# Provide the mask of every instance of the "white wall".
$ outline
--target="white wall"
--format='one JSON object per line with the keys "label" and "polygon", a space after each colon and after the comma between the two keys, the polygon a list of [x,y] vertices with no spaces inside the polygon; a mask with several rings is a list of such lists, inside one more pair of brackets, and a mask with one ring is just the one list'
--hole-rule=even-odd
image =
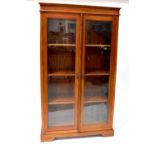
{"label": "white wall", "polygon": [[[18,155],[39,154],[43,155],[47,154],[60,155],[65,154],[69,155],[74,154],[104,155],[102,154],[112,155],[117,154],[122,155],[126,154],[141,153],[152,155],[155,154],[154,146],[155,132],[154,117],[155,119],[154,106],[155,102],[154,95],[155,78],[154,74],[154,64],[155,66],[154,55],[155,49],[154,44],[155,28],[154,19],[154,6],[150,1],[149,5],[146,1],[139,3],[135,1],[130,3],[130,15],[129,12],[129,7],[123,4],[120,18],[119,35],[118,58],[117,84],[116,91],[115,114],[114,120],[115,136],[108,138],[97,137],[87,138],[79,138],[63,140],[57,140],[51,143],[40,143],[41,112],[40,99],[40,72],[39,63],[40,59],[39,48],[40,28],[39,5],[35,2],[30,2],[23,0],[16,0],[12,1],[2,1],[0,5],[0,144],[0,154],[7,155],[14,154]],[[130,73],[129,70],[129,63],[130,65]]]}
{"label": "white wall", "polygon": [[128,5],[129,1],[130,0],[26,0],[28,1],[37,2],[52,3],[58,3],[73,4],[88,5],[103,6],[101,5],[105,6],[109,6],[120,7]]}

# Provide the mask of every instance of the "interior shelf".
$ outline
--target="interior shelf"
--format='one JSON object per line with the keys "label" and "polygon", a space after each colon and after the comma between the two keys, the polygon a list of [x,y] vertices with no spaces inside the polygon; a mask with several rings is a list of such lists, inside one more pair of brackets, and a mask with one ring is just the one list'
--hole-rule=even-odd
{"label": "interior shelf", "polygon": [[88,97],[84,97],[84,103],[99,103],[108,102],[108,97],[98,96],[90,96]]}
{"label": "interior shelf", "polygon": [[75,72],[73,71],[55,71],[47,74],[49,75],[47,76],[75,76]]}
{"label": "interior shelf", "polygon": [[107,71],[95,70],[97,71],[87,71],[85,74],[85,76],[92,76],[105,75],[109,75],[111,74]]}
{"label": "interior shelf", "polygon": [[54,98],[49,100],[48,103],[50,105],[54,105],[57,104],[55,105],[69,104],[74,104],[75,100],[74,102],[74,97],[69,97],[63,98],[65,97],[61,97],[57,98]]}
{"label": "interior shelf", "polygon": [[73,46],[73,47],[77,45],[75,44],[61,44],[51,43],[53,44],[48,44],[48,46]]}
{"label": "interior shelf", "polygon": [[86,44],[86,47],[103,47],[101,48],[107,47],[111,47],[111,45],[107,44]]}
{"label": "interior shelf", "polygon": [[[56,98],[49,100],[48,104],[51,105],[55,105],[70,104],[74,104],[75,100],[74,102],[74,97],[68,97],[66,98],[62,97],[63,98],[60,97],[58,98]],[[108,98],[107,97],[99,96],[88,96],[90,97],[86,96],[88,97],[84,97],[84,103],[99,103],[108,102]]]}

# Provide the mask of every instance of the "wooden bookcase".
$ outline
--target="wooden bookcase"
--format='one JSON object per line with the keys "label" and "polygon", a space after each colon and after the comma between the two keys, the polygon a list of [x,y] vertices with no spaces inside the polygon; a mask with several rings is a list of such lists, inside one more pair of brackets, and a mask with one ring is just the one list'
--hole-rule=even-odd
{"label": "wooden bookcase", "polygon": [[41,141],[51,141],[57,138],[67,137],[86,136],[92,135],[113,136],[114,132],[113,127],[113,116],[114,106],[115,86],[116,74],[117,52],[118,23],[119,15],[119,8],[102,7],[59,4],[40,3],[41,25],[41,84],[41,96],[42,118]]}

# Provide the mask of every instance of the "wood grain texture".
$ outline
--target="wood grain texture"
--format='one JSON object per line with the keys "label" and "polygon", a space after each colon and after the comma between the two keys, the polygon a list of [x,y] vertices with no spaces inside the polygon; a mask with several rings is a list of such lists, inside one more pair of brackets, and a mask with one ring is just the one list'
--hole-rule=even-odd
{"label": "wood grain texture", "polygon": [[75,72],[73,71],[55,71],[51,73],[48,73],[48,76],[57,76],[55,77],[62,76],[75,76]]}

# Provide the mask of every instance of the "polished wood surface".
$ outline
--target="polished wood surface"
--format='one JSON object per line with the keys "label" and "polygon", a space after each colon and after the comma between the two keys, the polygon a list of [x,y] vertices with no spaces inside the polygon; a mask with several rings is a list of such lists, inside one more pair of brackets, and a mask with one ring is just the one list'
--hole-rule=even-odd
{"label": "polished wood surface", "polygon": [[75,72],[73,71],[55,71],[51,73],[48,73],[48,76],[75,76]]}
{"label": "polished wood surface", "polygon": [[87,103],[101,103],[109,101],[108,100],[108,98],[107,97],[99,96],[91,96],[89,97],[85,97],[84,100],[84,104]]}
{"label": "polished wood surface", "polygon": [[48,46],[73,46],[73,47],[77,45],[73,44],[48,44]]}
{"label": "polished wood surface", "polygon": [[89,71],[84,74],[86,76],[92,76],[105,75],[110,75],[110,73],[102,70],[96,70],[94,71]]}
{"label": "polished wood surface", "polygon": [[[40,45],[41,87],[42,124],[41,135],[41,141],[51,141],[57,138],[66,137],[71,137],[95,135],[110,136],[114,136],[113,123],[114,104],[116,75],[117,57],[117,44],[118,32],[119,8],[103,7],[87,6],[60,4],[54,4],[40,3],[41,21],[41,29],[40,36],[41,34]],[[59,35],[59,38],[65,37],[65,42],[53,43],[55,42],[49,42],[48,37],[48,19],[52,19],[71,20],[76,22],[76,42],[70,43],[67,38],[68,34],[60,32],[49,32],[55,35]],[[49,126],[48,106],[57,106],[57,107],[61,106],[61,115],[66,112],[65,108],[71,105],[74,105],[74,125],[67,125],[63,124],[58,126]],[[104,22],[108,22],[112,23],[111,34],[111,42],[105,40],[107,38],[101,38],[99,33],[96,33],[96,29],[92,30],[89,37],[94,38],[89,42],[87,42],[87,38],[86,21]],[[103,104],[108,104],[107,121],[100,122],[93,124],[84,124],[84,113],[87,106],[87,113],[95,110],[94,116],[98,114],[97,107],[94,105],[99,105]],[[49,81],[53,79],[54,86],[52,87],[54,94],[58,94],[58,96],[53,96],[49,100],[48,96],[49,90]],[[74,95],[69,91],[74,90]],[[97,92],[103,91],[102,95]],[[106,60],[109,66],[106,66]],[[54,80],[58,77],[58,81]],[[72,83],[75,86],[72,88]],[[63,94],[64,90],[64,96],[59,94]],[[108,79],[108,82],[104,79]],[[99,52],[104,50],[104,52]]]}
{"label": "polished wood surface", "polygon": [[57,104],[55,105],[62,104],[74,104],[74,98],[73,97],[59,98],[61,97],[57,98],[56,98],[49,100],[48,104],[52,105],[53,104]]}
{"label": "polished wood surface", "polygon": [[57,131],[55,132],[46,132],[46,134],[41,134],[41,140],[42,142],[53,141],[55,139],[63,138],[72,137],[90,136],[91,136],[95,135],[100,136],[98,135],[106,137],[109,136],[113,136],[114,134],[114,130],[112,129],[105,128],[104,130],[96,131],[81,132],[75,131],[71,131],[71,130],[66,132],[62,131],[62,132]]}
{"label": "polished wood surface", "polygon": [[86,44],[86,47],[111,47],[111,45],[108,45],[104,44],[106,45],[102,44],[104,45],[100,44]]}
{"label": "polished wood surface", "polygon": [[76,13],[83,14],[90,14],[105,15],[118,16],[119,14],[119,12],[120,8],[109,7],[105,7],[89,6],[75,5],[65,4],[45,3],[40,3],[40,11],[45,13],[62,12],[70,13],[74,14],[72,13],[78,14]]}

